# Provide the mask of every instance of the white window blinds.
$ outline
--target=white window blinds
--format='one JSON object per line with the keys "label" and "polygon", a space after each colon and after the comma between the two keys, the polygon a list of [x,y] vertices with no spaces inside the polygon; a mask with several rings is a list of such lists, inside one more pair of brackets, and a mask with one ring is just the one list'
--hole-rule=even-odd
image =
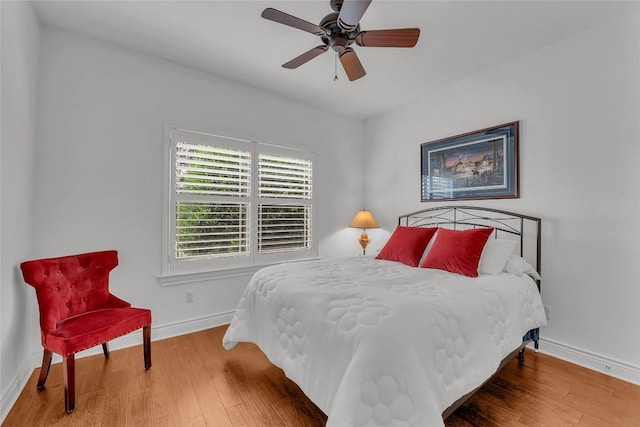
{"label": "white window blinds", "polygon": [[285,198],[300,200],[310,200],[312,195],[312,162],[309,160],[281,157],[273,155],[263,154],[259,154],[259,187],[260,197]]}
{"label": "white window blinds", "polygon": [[249,151],[232,150],[204,145],[196,145],[181,141],[176,143],[176,192],[180,194],[198,194],[208,196],[249,196],[250,192],[251,155]]}
{"label": "white window blinds", "polygon": [[260,153],[258,163],[259,204],[258,215],[258,252],[263,253],[310,249],[311,243],[312,162],[309,160],[284,157]]}
{"label": "white window blinds", "polygon": [[250,239],[249,219],[250,221],[249,200],[251,185],[251,153],[247,151],[233,150],[205,145],[197,145],[179,140],[176,144],[175,161],[175,190],[176,196],[175,257],[180,260],[207,257],[247,255],[249,251]]}

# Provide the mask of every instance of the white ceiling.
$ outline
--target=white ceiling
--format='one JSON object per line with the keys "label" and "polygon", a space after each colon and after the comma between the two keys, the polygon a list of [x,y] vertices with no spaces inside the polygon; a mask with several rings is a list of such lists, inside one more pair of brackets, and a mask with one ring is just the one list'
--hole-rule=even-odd
{"label": "white ceiling", "polygon": [[421,35],[416,47],[410,49],[354,47],[368,74],[363,78],[349,83],[342,69],[338,68],[339,81],[334,81],[335,55],[330,51],[294,70],[282,69],[282,64],[321,43],[317,36],[260,18],[263,8],[272,7],[316,24],[331,11],[328,0],[279,1],[274,0],[236,1],[34,1],[37,14],[45,24],[64,28],[164,58],[242,83],[269,90],[318,106],[363,119],[393,109],[437,89],[612,19],[640,8],[640,1],[432,1],[374,0],[360,22],[362,30],[411,27],[420,27]]}

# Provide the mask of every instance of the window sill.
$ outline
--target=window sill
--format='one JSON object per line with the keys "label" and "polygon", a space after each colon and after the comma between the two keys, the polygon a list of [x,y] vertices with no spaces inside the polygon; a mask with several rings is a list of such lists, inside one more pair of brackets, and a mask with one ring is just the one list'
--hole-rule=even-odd
{"label": "window sill", "polygon": [[[284,262],[271,263],[244,267],[232,268],[220,270],[188,273],[176,273],[159,276],[157,278],[159,285],[163,287],[176,286],[184,284],[204,282],[213,281],[244,276],[250,276],[262,268],[283,263]],[[294,262],[315,260],[320,258],[307,258],[307,259],[287,261],[285,262]]]}

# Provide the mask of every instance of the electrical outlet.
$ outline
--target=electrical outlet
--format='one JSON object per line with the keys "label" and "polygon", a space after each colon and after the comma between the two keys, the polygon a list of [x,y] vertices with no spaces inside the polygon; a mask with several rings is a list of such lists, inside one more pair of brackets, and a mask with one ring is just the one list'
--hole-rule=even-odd
{"label": "electrical outlet", "polygon": [[551,316],[550,314],[551,310],[551,306],[545,305],[544,307],[545,315],[547,320],[551,320]]}
{"label": "electrical outlet", "polygon": [[185,299],[186,303],[193,303],[194,301],[194,295],[192,291],[187,291],[186,294]]}

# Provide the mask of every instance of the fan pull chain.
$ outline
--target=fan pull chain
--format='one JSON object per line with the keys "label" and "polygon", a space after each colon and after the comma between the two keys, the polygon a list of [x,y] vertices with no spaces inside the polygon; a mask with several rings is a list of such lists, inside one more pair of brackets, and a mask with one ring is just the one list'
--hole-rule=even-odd
{"label": "fan pull chain", "polygon": [[335,55],[334,68],[334,81],[336,81],[338,80],[337,71],[337,66],[338,54],[336,51]]}

